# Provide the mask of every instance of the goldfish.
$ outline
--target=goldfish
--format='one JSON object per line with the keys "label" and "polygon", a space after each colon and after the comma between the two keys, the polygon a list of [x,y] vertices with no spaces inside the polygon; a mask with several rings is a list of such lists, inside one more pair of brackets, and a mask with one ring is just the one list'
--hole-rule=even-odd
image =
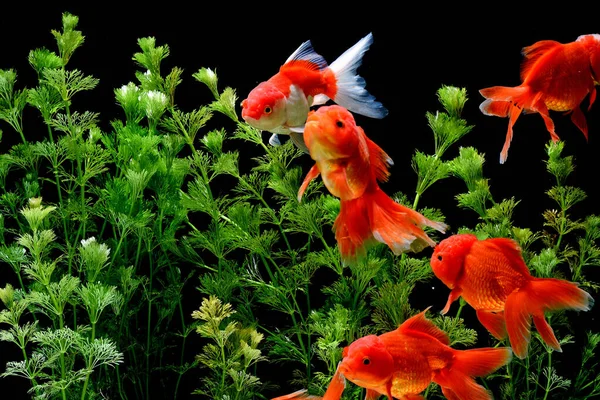
{"label": "goldfish", "polygon": [[508,129],[504,145],[500,155],[500,164],[506,161],[513,134],[513,127],[521,113],[539,113],[543,119],[552,140],[556,142],[561,138],[556,134],[554,123],[550,115],[550,110],[570,113],[571,120],[588,141],[588,128],[585,116],[580,106],[585,97],[589,95],[588,112],[591,108],[596,98],[595,86],[599,84],[600,70],[600,35],[596,34],[580,35],[575,41],[565,44],[551,40],[542,40],[522,49],[523,59],[520,69],[521,85],[514,87],[497,86],[481,89],[480,93],[486,100],[481,103],[479,108],[486,115],[509,118]]}
{"label": "goldfish", "polygon": [[302,389],[295,392],[285,395],[270,399],[273,400],[301,400],[299,399],[306,400],[322,400],[322,397],[310,395],[308,394],[306,389]]}
{"label": "goldfish", "polygon": [[462,296],[465,302],[474,308],[479,321],[498,341],[508,337],[515,356],[523,359],[527,356],[531,333],[531,319],[545,344],[560,353],[561,347],[551,327],[545,319],[545,312],[569,309],[587,311],[592,307],[594,301],[591,295],[575,283],[555,278],[539,278],[532,276],[523,258],[521,249],[517,242],[509,238],[489,238],[481,241],[475,234],[464,233],[451,236],[441,241],[434,250],[430,262],[433,272],[451,291],[442,313],[447,313],[452,302]]}
{"label": "goldfish", "polygon": [[432,221],[415,211],[394,201],[379,186],[378,181],[386,181],[389,176],[388,166],[394,165],[392,159],[375,143],[367,137],[362,128],[358,126],[351,112],[342,106],[335,104],[321,107],[309,113],[305,126],[304,139],[310,155],[315,163],[306,176],[298,192],[299,202],[310,182],[321,174],[325,186],[332,195],[340,199],[340,210],[333,227],[343,263],[349,263],[364,255],[368,246],[376,242],[386,243],[396,255],[408,251],[418,252],[427,246],[435,247],[435,242],[423,231],[422,227],[430,227],[443,233],[447,228],[447,224]]}
{"label": "goldfish", "polygon": [[250,125],[258,129],[273,133],[269,141],[273,145],[279,144],[278,134],[289,135],[298,148],[308,152],[303,140],[302,130],[311,106],[324,104],[330,100],[358,114],[379,119],[385,117],[389,111],[367,91],[365,79],[357,74],[357,69],[362,63],[363,56],[373,43],[373,34],[369,33],[330,64],[314,50],[310,40],[303,42],[271,78],[258,84],[241,103],[243,119]]}
{"label": "goldfish", "polygon": [[[512,358],[512,352],[509,347],[489,348],[479,348],[464,350],[453,349],[446,333],[440,329],[424,315],[430,307],[408,319],[395,330],[378,335],[369,335],[359,338],[343,349],[342,359],[322,400],[339,400],[344,388],[346,379],[367,390],[365,400],[375,400],[385,394],[389,400],[396,399],[408,400],[425,399],[421,394],[432,381],[440,386],[444,396],[452,400],[475,400],[492,399],[491,394],[482,386],[474,378],[487,376],[510,362]],[[299,399],[303,397],[284,397],[280,399]]]}

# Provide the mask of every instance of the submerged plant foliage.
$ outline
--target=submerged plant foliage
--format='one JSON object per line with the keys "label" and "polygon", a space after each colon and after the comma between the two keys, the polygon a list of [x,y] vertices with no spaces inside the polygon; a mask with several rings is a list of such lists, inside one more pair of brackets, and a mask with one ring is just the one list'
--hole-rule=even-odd
{"label": "submerged plant foliage", "polygon": [[[86,37],[77,29],[78,17],[64,12],[61,31],[52,30],[57,49],[33,49],[27,58],[37,77],[36,87],[21,89],[15,70],[0,70],[0,141],[13,134],[18,143],[0,152],[0,350],[14,357],[3,366],[2,379],[26,379],[32,399],[108,398],[142,399],[194,397],[220,400],[267,399],[303,388],[322,396],[341,359],[343,347],[364,335],[388,332],[427,307],[441,308],[443,304],[424,303],[418,292],[425,286],[439,285],[430,268],[428,253],[394,255],[384,244],[372,247],[363,261],[342,265],[332,229],[340,204],[318,181],[309,186],[301,204],[296,198],[304,173],[299,159],[306,156],[289,141],[279,146],[266,145],[264,135],[238,118],[236,90],[228,87],[220,91],[216,71],[203,67],[191,75],[201,90],[208,90],[215,100],[188,111],[177,106],[177,87],[184,82],[185,72],[176,66],[164,75],[169,48],[152,37],[140,38],[132,60],[139,69],[132,80],[113,90],[123,116],[103,127],[100,113],[78,109],[78,93],[95,89],[102,81],[69,66]],[[556,206],[543,212],[543,229],[515,226],[513,215],[520,199],[495,199],[483,171],[485,157],[472,147],[461,147],[453,160],[445,154],[474,128],[460,117],[468,97],[465,89],[445,85],[436,92],[443,110],[425,114],[433,136],[433,155],[416,149],[411,163],[418,180],[413,193],[395,193],[394,199],[433,220],[443,221],[446,210],[420,204],[423,194],[440,180],[453,179],[466,190],[456,196],[456,208],[476,213],[477,225],[451,227],[454,232],[474,232],[479,238],[508,237],[517,240],[533,276],[567,278],[596,295],[600,284],[587,277],[590,270],[600,265],[600,215],[574,219],[571,214],[587,196],[581,189],[570,185],[570,174],[575,170],[573,156],[564,156],[562,142],[547,144],[547,172],[555,181],[546,193]],[[500,399],[561,398],[592,399],[600,395],[600,367],[596,361],[600,333],[589,331],[584,338],[576,337],[571,322],[581,316],[559,311],[549,317],[567,356],[554,354],[534,331],[528,358],[512,362],[481,381]],[[465,302],[454,314],[432,317],[432,321],[449,335],[452,347],[505,346],[481,329],[477,321],[464,314]],[[36,138],[22,118],[27,106],[37,111],[44,135]],[[342,399],[364,399],[364,389],[349,383]],[[571,357],[581,360],[573,371],[565,371],[561,362]],[[424,395],[428,398],[444,398],[434,383]],[[239,163],[249,157],[252,166],[244,170]],[[428,232],[437,243],[441,238],[437,232]]]}

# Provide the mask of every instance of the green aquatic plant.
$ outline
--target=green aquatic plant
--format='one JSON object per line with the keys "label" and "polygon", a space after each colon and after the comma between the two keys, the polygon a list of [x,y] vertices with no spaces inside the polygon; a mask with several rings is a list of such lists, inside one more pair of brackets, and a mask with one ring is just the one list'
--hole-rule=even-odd
{"label": "green aquatic plant", "polygon": [[228,320],[235,312],[229,303],[224,304],[217,298],[212,296],[203,300],[199,310],[192,312],[192,318],[203,321],[196,327],[196,332],[212,342],[203,346],[202,353],[197,356],[197,361],[209,369],[208,373],[202,378],[203,388],[196,390],[194,394],[202,394],[214,399],[251,399],[254,392],[259,390],[261,385],[260,379],[249,372],[254,364],[264,360],[258,347],[264,336],[252,328],[244,328],[237,322]]}
{"label": "green aquatic plant", "polygon": [[[207,91],[212,100],[185,110],[178,105],[178,87],[187,81],[184,69],[166,66],[171,48],[153,37],[139,38],[131,60],[137,69],[131,80],[112,90],[121,118],[104,122],[100,113],[78,107],[81,93],[95,90],[102,81],[70,66],[86,37],[77,29],[78,17],[64,12],[61,31],[52,30],[56,49],[34,48],[27,57],[36,79],[31,87],[21,87],[16,70],[0,70],[0,139],[3,145],[0,156],[0,355],[9,354],[0,382],[25,378],[31,397],[41,399],[100,398],[139,399],[196,397],[214,399],[265,399],[303,388],[319,395],[325,391],[341,359],[343,347],[365,335],[391,331],[420,310],[443,307],[420,294],[425,287],[440,286],[429,266],[429,252],[395,255],[383,243],[370,247],[364,260],[347,266],[341,262],[332,227],[340,206],[339,199],[330,195],[320,180],[313,181],[299,203],[296,196],[305,174],[302,163],[308,156],[287,140],[280,146],[265,145],[265,135],[238,118],[239,98],[231,86],[221,90],[216,70],[203,66],[191,75],[194,88]],[[545,230],[515,226],[513,217],[521,199],[495,199],[483,171],[485,156],[472,147],[459,147],[454,159],[447,156],[474,127],[461,117],[468,100],[466,89],[443,85],[436,93],[442,109],[425,115],[434,140],[431,154],[416,148],[410,164],[417,178],[414,192],[403,190],[393,194],[394,200],[440,222],[451,212],[423,196],[442,180],[462,182],[467,189],[456,196],[456,209],[476,213],[477,224],[451,227],[454,232],[474,232],[480,237],[511,237],[518,242],[534,276],[567,278],[594,292],[600,288],[589,272],[600,264],[600,217],[592,214],[576,220],[573,213],[586,198],[584,191],[569,184],[575,167],[572,156],[563,156],[562,142],[548,144],[547,170],[556,183],[546,191],[557,208],[543,212]],[[551,314],[552,325],[567,353],[582,351],[578,369],[567,375],[562,367],[566,356],[552,352],[534,331],[529,357],[514,361],[481,381],[499,398],[560,398],[570,392],[575,399],[591,399],[600,392],[597,358],[598,333],[588,332],[583,342],[569,323],[579,316],[564,311]],[[455,314],[430,316],[432,321],[447,333],[454,348],[499,345],[470,315],[463,300]],[[364,399],[364,389],[348,384],[342,399]],[[438,386],[430,385],[426,398],[443,398]],[[23,120],[24,111],[31,111],[38,119]],[[442,238],[438,232],[427,232],[436,242]]]}

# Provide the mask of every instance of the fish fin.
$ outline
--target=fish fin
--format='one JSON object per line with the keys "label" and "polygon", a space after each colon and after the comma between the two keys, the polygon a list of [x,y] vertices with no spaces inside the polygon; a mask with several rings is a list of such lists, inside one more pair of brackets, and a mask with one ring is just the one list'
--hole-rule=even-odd
{"label": "fish fin", "polygon": [[525,358],[527,354],[527,345],[530,339],[531,316],[537,317],[536,324],[540,334],[550,347],[555,347],[558,343],[547,323],[542,322],[545,312],[570,309],[580,311],[587,311],[594,305],[594,300],[590,294],[581,288],[575,283],[560,279],[552,278],[532,278],[525,286],[509,295],[505,304],[505,316],[508,335],[515,354],[520,358]]}
{"label": "fish fin", "polygon": [[532,110],[537,112],[540,114],[544,121],[546,128],[550,134],[553,141],[556,142],[560,140],[559,136],[555,133],[555,126],[548,109],[545,103],[539,99],[532,104]]}
{"label": "fish fin", "polygon": [[506,326],[504,315],[503,311],[499,312],[495,312],[483,310],[476,310],[477,317],[480,322],[496,339],[501,340],[505,339],[507,335]]}
{"label": "fish fin", "polygon": [[575,107],[572,111],[571,115],[571,119],[574,124],[579,128],[584,135],[584,136],[587,142],[588,140],[588,128],[586,118],[582,111],[579,107]]}
{"label": "fish fin", "polygon": [[380,393],[372,389],[367,389],[366,392],[364,400],[378,400],[381,395]]}
{"label": "fish fin", "polygon": [[505,142],[501,151],[499,163],[504,164],[507,158],[509,148],[512,140],[513,134],[513,128],[516,121],[522,112],[521,108],[512,105],[509,115],[509,123],[505,140]]}
{"label": "fish fin", "polygon": [[450,308],[452,303],[458,299],[462,294],[462,288],[454,287],[456,288],[452,289],[449,295],[445,306],[441,312],[442,315],[444,315],[448,312]]}
{"label": "fish fin", "polygon": [[295,145],[306,154],[310,154],[307,146],[304,140],[303,131],[303,130],[299,131],[299,132],[295,130],[300,128],[290,128],[290,138]]}
{"label": "fish fin", "polygon": [[588,111],[590,111],[592,106],[594,103],[596,98],[597,92],[595,85],[591,85],[593,86],[590,89],[590,94],[589,98]]}
{"label": "fish fin", "polygon": [[[519,85],[515,87],[501,86],[496,86],[480,89],[479,93],[486,99],[492,100],[494,102],[511,102],[518,107],[527,108],[530,103],[529,101],[532,97],[532,93],[528,86]],[[482,106],[485,102],[480,105],[480,110],[485,114],[489,107],[490,103],[486,103],[488,106]]]}
{"label": "fish fin", "polygon": [[319,400],[322,398],[321,397],[309,395],[306,389],[302,389],[295,392],[291,393],[290,394],[270,399],[273,400],[301,400],[299,399],[306,400]]}
{"label": "fish fin", "polygon": [[355,199],[340,201],[340,210],[333,225],[335,235],[342,261],[346,265],[354,263],[363,258],[366,254],[366,247],[372,244],[374,241],[370,227],[367,210],[369,206],[368,202],[362,196]]}
{"label": "fish fin", "polygon": [[454,353],[452,364],[448,368],[452,371],[456,371],[471,377],[484,377],[494,372],[511,361],[513,353],[510,347],[486,347],[484,348],[478,348],[463,350],[453,349]]}
{"label": "fish fin", "polygon": [[513,135],[513,127],[523,110],[529,108],[531,104],[531,93],[528,87],[524,86],[512,87],[495,86],[489,88],[481,89],[480,93],[486,100],[480,104],[479,108],[483,114],[488,115],[504,117],[509,117],[509,122],[505,142],[500,155],[500,165],[506,161],[508,151]]}
{"label": "fish fin", "polygon": [[280,140],[279,139],[278,134],[272,134],[269,139],[269,144],[273,146],[280,146],[281,144]]}
{"label": "fish fin", "polygon": [[516,356],[521,359],[527,358],[528,348],[531,336],[531,314],[526,305],[530,301],[528,297],[528,291],[522,290],[516,290],[508,296],[505,302],[505,317],[507,332],[511,346]]}
{"label": "fish fin", "polygon": [[430,306],[421,312],[413,316],[402,323],[398,329],[400,331],[404,333],[408,333],[410,331],[417,331],[428,335],[436,339],[444,344],[449,345],[450,341],[448,335],[442,330],[438,327],[430,320],[425,317],[425,313],[432,307]]}
{"label": "fish fin", "polygon": [[325,104],[330,100],[330,98],[324,94],[316,94],[312,100],[311,106],[313,106]]}
{"label": "fish fin", "polygon": [[512,102],[508,101],[497,101],[490,99],[486,99],[480,104],[479,108],[482,113],[489,116],[507,117],[512,106]]}
{"label": "fish fin", "polygon": [[441,387],[442,392],[444,396],[447,400],[462,400],[450,389],[445,387]]}
{"label": "fish fin", "polygon": [[320,172],[320,171],[317,164],[315,164],[309,171],[306,176],[299,190],[297,198],[298,198],[298,202],[301,202],[301,199],[310,182],[314,179],[319,176]]}
{"label": "fish fin", "polygon": [[325,59],[315,51],[310,40],[304,42],[289,56],[284,65],[288,66],[299,63],[303,63],[307,68],[315,70],[322,70],[328,67],[328,65]]}
{"label": "fish fin", "polygon": [[333,227],[343,263],[352,263],[366,254],[366,247],[375,240],[387,244],[396,255],[406,252],[419,252],[428,246],[435,247],[436,243],[424,232],[423,227],[429,227],[444,233],[448,226],[443,223],[430,220],[418,212],[396,202],[377,186],[365,190],[361,196],[350,200],[340,200],[340,210]]}
{"label": "fish fin", "polygon": [[[368,199],[365,200],[368,205],[369,220],[374,238],[381,243],[386,243],[396,255],[406,252],[419,252],[428,246],[435,247],[436,243],[424,232],[423,227],[429,227],[444,233],[449,226],[441,222],[432,221],[413,209],[396,202],[378,187],[374,191],[368,192]],[[367,196],[366,191],[363,197]]]}
{"label": "fish fin", "polygon": [[560,344],[555,335],[553,330],[545,319],[544,315],[538,316],[534,315],[533,319],[536,329],[545,343],[550,347],[556,351],[562,352]]}
{"label": "fish fin", "polygon": [[[394,164],[390,156],[379,146],[365,135],[366,142],[368,150],[369,160],[376,177],[377,181],[383,182],[387,181],[390,175],[389,169],[388,168]],[[356,129],[360,129],[364,136],[364,131],[359,127]]]}
{"label": "fish fin", "polygon": [[335,60],[331,63],[329,67],[335,78],[335,85],[331,85],[337,88],[336,93],[330,93],[330,98],[336,103],[346,108],[351,111],[368,117],[380,119],[387,115],[388,111],[380,102],[375,100],[375,97],[366,90],[366,83],[364,79],[355,72],[362,63],[363,55],[369,48],[373,42],[373,34],[369,33]]}
{"label": "fish fin", "polygon": [[340,361],[336,370],[322,399],[323,400],[337,400],[341,399],[342,394],[345,389],[346,385],[346,380],[342,373],[338,370],[341,363]]}
{"label": "fish fin", "polygon": [[295,127],[288,127],[288,128],[290,132],[303,134],[305,126],[297,126]]}
{"label": "fish fin", "polygon": [[[492,373],[510,362],[512,358],[512,353],[511,349],[507,347],[501,348],[489,348],[484,348],[464,350],[460,350],[452,349],[454,355],[450,364],[443,368],[434,372],[433,381],[442,387],[444,395],[449,399],[492,400],[491,393],[475,381],[474,377],[483,377]],[[450,397],[446,394],[451,392]]]}
{"label": "fish fin", "polygon": [[500,238],[491,238],[474,243],[472,250],[473,257],[477,258],[479,257],[478,253],[484,253],[480,256],[487,255],[487,259],[502,258],[507,262],[504,263],[520,275],[529,276],[531,275],[529,270],[522,256],[522,249],[514,239],[498,237]]}
{"label": "fish fin", "polygon": [[520,68],[520,75],[521,81],[524,81],[531,71],[537,62],[545,55],[549,52],[563,45],[559,42],[551,40],[543,40],[535,43],[522,49],[522,54],[524,58]]}

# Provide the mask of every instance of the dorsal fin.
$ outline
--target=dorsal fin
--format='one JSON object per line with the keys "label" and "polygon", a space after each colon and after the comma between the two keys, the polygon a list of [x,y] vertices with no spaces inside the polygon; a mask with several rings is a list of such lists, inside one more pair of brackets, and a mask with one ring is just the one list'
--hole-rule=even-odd
{"label": "dorsal fin", "polygon": [[430,306],[423,311],[408,319],[401,325],[398,329],[403,332],[410,331],[416,331],[424,333],[435,338],[445,345],[449,345],[450,342],[447,334],[439,328],[430,320],[425,317],[425,313],[429,310]]}
{"label": "dorsal fin", "polygon": [[376,178],[378,181],[383,182],[387,181],[390,175],[388,168],[394,164],[391,158],[381,147],[371,140],[365,136],[367,143],[369,155],[370,155],[369,160]]}
{"label": "dorsal fin", "polygon": [[561,43],[556,41],[550,40],[543,40],[535,43],[522,49],[522,55],[526,58],[522,61],[520,75],[522,81],[526,78],[537,61],[549,51],[557,47],[562,45]]}
{"label": "dorsal fin", "polygon": [[322,70],[328,67],[326,60],[313,49],[310,39],[301,44],[298,48],[286,61],[285,65],[293,64],[298,61],[305,62],[308,66],[312,66],[316,70]]}
{"label": "dorsal fin", "polygon": [[[481,250],[481,254],[489,255],[496,251],[500,251],[508,262],[508,266],[521,275],[528,276],[530,275],[530,271],[523,258],[521,248],[515,240],[508,238],[499,237],[497,238],[490,238],[483,241],[475,242],[471,250],[472,254]],[[496,259],[501,259],[500,257],[496,257]]]}

